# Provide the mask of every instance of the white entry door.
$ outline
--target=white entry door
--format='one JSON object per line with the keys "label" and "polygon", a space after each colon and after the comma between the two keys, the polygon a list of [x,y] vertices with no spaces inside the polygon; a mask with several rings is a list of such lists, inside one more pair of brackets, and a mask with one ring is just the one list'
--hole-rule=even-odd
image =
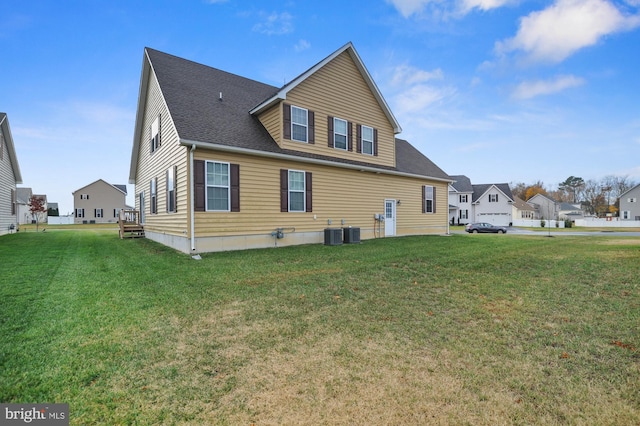
{"label": "white entry door", "polygon": [[396,204],[395,200],[385,200],[385,236],[392,236],[396,235]]}

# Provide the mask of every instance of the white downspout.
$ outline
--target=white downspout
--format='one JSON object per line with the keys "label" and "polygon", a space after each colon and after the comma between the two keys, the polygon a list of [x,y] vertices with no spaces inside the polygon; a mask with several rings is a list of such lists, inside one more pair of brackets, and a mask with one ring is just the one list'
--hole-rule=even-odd
{"label": "white downspout", "polygon": [[195,208],[195,197],[194,193],[195,189],[194,182],[194,152],[196,148],[196,144],[192,144],[190,151],[190,209],[190,228],[191,250],[194,253],[196,249],[195,244],[195,220],[194,216]]}

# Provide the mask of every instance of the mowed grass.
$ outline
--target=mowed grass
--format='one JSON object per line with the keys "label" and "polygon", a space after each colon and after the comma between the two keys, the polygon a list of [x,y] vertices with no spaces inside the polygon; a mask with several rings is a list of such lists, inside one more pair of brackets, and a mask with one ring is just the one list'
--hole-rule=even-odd
{"label": "mowed grass", "polygon": [[336,247],[319,245],[203,255],[200,262],[148,240],[119,240],[116,231],[89,230],[12,234],[0,239],[0,402],[69,403],[71,424],[407,424],[640,425],[640,238],[474,235],[392,238]]}

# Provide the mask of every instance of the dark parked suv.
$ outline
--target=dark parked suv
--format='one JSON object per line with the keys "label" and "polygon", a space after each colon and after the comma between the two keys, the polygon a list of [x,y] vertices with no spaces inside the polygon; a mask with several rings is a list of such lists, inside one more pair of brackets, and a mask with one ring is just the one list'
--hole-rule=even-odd
{"label": "dark parked suv", "polygon": [[465,231],[469,233],[506,233],[508,228],[501,226],[497,226],[487,223],[472,223],[465,226]]}

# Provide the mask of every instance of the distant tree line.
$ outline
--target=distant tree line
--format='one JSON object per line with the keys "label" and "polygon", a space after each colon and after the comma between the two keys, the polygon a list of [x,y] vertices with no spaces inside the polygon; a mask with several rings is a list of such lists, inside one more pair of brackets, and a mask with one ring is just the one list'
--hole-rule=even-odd
{"label": "distant tree line", "polygon": [[609,175],[598,181],[594,180],[584,180],[580,177],[570,176],[564,181],[550,187],[539,181],[532,184],[518,183],[510,183],[511,189],[514,195],[526,201],[537,194],[542,194],[556,201],[574,204],[579,204],[586,213],[596,215],[600,217],[610,213],[617,217],[619,210],[619,196],[638,184],[626,176],[617,176]]}

